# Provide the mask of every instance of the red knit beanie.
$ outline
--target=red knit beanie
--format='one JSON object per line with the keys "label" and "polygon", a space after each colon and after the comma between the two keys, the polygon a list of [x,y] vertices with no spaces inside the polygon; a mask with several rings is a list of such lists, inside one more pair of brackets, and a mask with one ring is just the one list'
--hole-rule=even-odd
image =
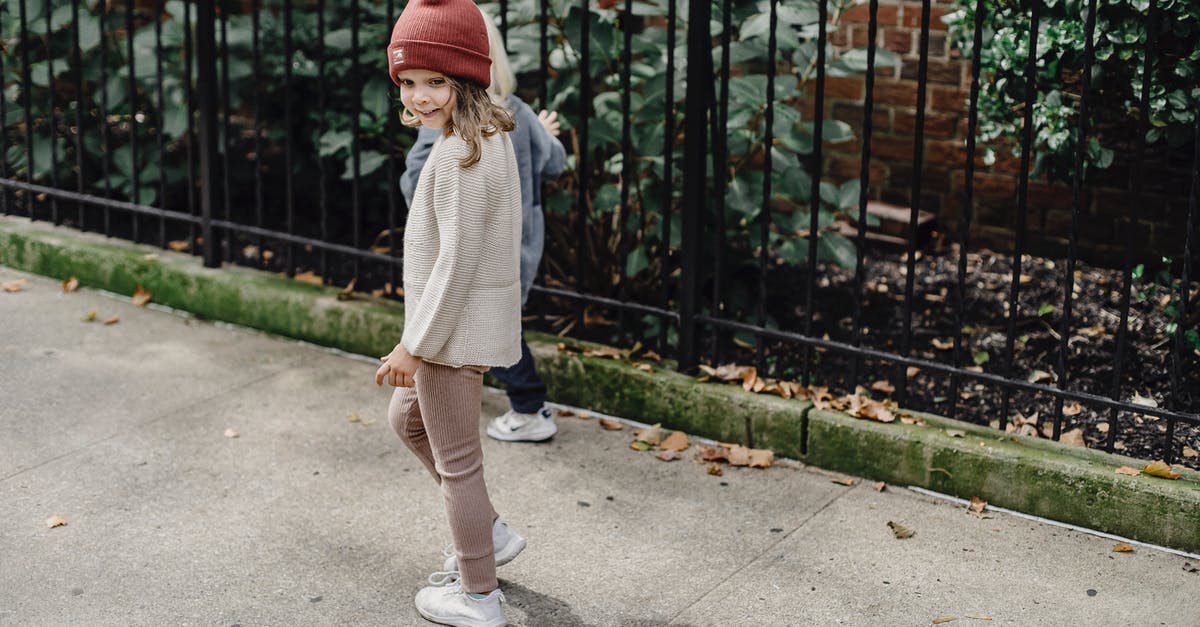
{"label": "red knit beanie", "polygon": [[389,75],[398,85],[397,72],[409,69],[424,69],[471,81],[487,88],[490,83],[490,68],[489,41],[483,15],[472,0],[410,0],[395,23],[388,48]]}

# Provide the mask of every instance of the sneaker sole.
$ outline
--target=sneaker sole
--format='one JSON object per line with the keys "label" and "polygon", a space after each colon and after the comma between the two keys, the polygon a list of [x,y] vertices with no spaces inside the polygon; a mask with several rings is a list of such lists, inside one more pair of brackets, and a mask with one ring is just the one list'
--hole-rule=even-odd
{"label": "sneaker sole", "polygon": [[493,428],[490,424],[486,430],[487,435],[496,440],[513,442],[517,441],[538,442],[544,441],[553,437],[557,432],[557,426],[552,423],[548,423],[548,425],[534,430],[528,430],[518,433],[505,433],[499,430]]}
{"label": "sneaker sole", "polygon": [[484,622],[478,622],[458,617],[440,617],[428,612],[421,608],[417,607],[418,612],[426,619],[435,623],[457,627],[504,627],[508,624],[505,618],[499,618]]}

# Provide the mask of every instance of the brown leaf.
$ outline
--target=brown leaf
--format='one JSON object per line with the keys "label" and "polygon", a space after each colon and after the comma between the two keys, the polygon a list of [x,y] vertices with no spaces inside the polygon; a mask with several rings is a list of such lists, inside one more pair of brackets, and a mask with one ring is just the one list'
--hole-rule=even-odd
{"label": "brown leaf", "polygon": [[621,430],[625,427],[623,424],[616,420],[605,418],[599,419],[599,424],[603,429],[612,431]]}
{"label": "brown leaf", "polygon": [[1184,446],[1182,452],[1183,458],[1194,458],[1200,455],[1197,451],[1188,446]]}
{"label": "brown leaf", "polygon": [[62,516],[58,514],[55,514],[46,519],[45,523],[48,528],[54,528],[67,525],[66,519]]}
{"label": "brown leaf", "polygon": [[1108,422],[1101,422],[1096,424],[1096,429],[1101,433],[1108,433],[1110,426]]}
{"label": "brown leaf", "polygon": [[877,492],[881,492],[886,491],[887,485],[884,481],[880,481],[873,484],[872,488]]}
{"label": "brown leaf", "polygon": [[951,622],[957,619],[953,616],[947,616],[945,617],[940,617],[932,619],[931,624],[941,624]]}
{"label": "brown leaf", "polygon": [[915,531],[908,528],[898,523],[889,520],[886,525],[891,528],[895,537],[898,539],[904,539],[912,537],[914,535]]}
{"label": "brown leaf", "polygon": [[674,461],[680,458],[679,452],[675,450],[664,450],[659,452],[655,457],[663,461]]}
{"label": "brown leaf", "polygon": [[103,323],[105,325],[113,325],[119,323],[120,319],[119,316],[114,315],[104,320]]}
{"label": "brown leaf", "polygon": [[1026,380],[1031,383],[1037,383],[1043,381],[1049,381],[1055,378],[1053,374],[1045,371],[1035,369],[1028,375]]}
{"label": "brown leaf", "polygon": [[311,271],[308,271],[296,274],[293,278],[294,280],[305,283],[315,285],[323,285],[324,283],[322,278]]}
{"label": "brown leaf", "polygon": [[712,475],[719,476],[723,476],[723,471],[721,465],[713,461],[706,469],[707,474]]}
{"label": "brown leaf", "polygon": [[763,449],[750,449],[749,452],[750,459],[749,466],[755,468],[766,468],[772,465],[774,458],[774,451]]}
{"label": "brown leaf", "polygon": [[697,449],[697,457],[702,461],[708,462],[713,461],[728,461],[729,449],[725,447],[719,447],[699,446]]}
{"label": "brown leaf", "polygon": [[73,292],[77,290],[79,286],[79,280],[74,276],[70,276],[67,280],[63,281],[62,285],[62,289],[64,293],[68,293]]}
{"label": "brown leaf", "polygon": [[1083,431],[1079,427],[1060,434],[1060,442],[1073,446],[1082,447],[1086,447],[1083,435]]}
{"label": "brown leaf", "polygon": [[637,451],[642,452],[649,450],[654,447],[652,445],[644,441],[640,440],[635,440],[630,443],[630,448]]}
{"label": "brown leaf", "polygon": [[167,245],[170,250],[177,252],[182,252],[187,251],[190,247],[189,242],[181,240],[170,240]]}
{"label": "brown leaf", "polygon": [[1112,550],[1113,552],[1128,553],[1134,552],[1134,547],[1126,543],[1119,543],[1114,546]]}
{"label": "brown leaf", "polygon": [[633,367],[644,372],[654,372],[654,367],[649,364],[645,364],[639,362],[632,364]]}
{"label": "brown leaf", "polygon": [[619,360],[623,359],[624,355],[620,350],[610,347],[602,347],[598,348],[585,348],[582,354],[585,356],[590,357],[611,358],[609,359]]}
{"label": "brown leaf", "polygon": [[0,284],[0,288],[9,293],[17,293],[23,290],[27,282],[25,278],[8,281]]}
{"label": "brown leaf", "polygon": [[649,427],[639,429],[634,432],[635,441],[643,442],[651,446],[659,445],[663,438],[661,424],[656,424]]}
{"label": "brown leaf", "polygon": [[1122,466],[1115,470],[1116,473],[1121,474],[1132,476],[1137,476],[1141,474],[1140,470],[1127,466]]}
{"label": "brown leaf", "polygon": [[662,357],[655,352],[651,350],[646,350],[642,355],[642,359],[650,360],[658,362],[662,362]]}
{"label": "brown leaf", "polygon": [[1082,411],[1082,405],[1076,401],[1072,401],[1072,402],[1065,404],[1063,410],[1063,416],[1074,416],[1080,414]]}
{"label": "brown leaf", "polygon": [[593,418],[593,417],[594,416],[587,412],[579,412],[577,416],[579,419],[584,420],[589,420]]}
{"label": "brown leaf", "polygon": [[969,511],[976,514],[982,514],[985,510],[987,506],[987,502],[977,497],[972,496],[968,509]]}
{"label": "brown leaf", "polygon": [[888,380],[879,380],[871,384],[870,389],[876,391],[889,395],[895,392],[894,386]]}
{"label": "brown leaf", "polygon": [[911,366],[906,369],[906,376],[910,378],[915,377],[921,370],[917,367],[913,367]]}
{"label": "brown leaf", "polygon": [[1141,471],[1148,475],[1164,478],[1176,480],[1182,476],[1181,473],[1174,472],[1171,467],[1161,460],[1157,460],[1146,465]]}
{"label": "brown leaf", "polygon": [[674,451],[681,451],[687,449],[689,445],[687,435],[681,431],[675,431],[661,441],[658,445],[660,449]]}
{"label": "brown leaf", "polygon": [[223,433],[224,437],[233,439],[240,437],[240,433],[231,428],[227,428]]}
{"label": "brown leaf", "polygon": [[952,349],[954,345],[951,340],[945,340],[934,338],[932,341],[932,345],[939,350],[948,350]]}
{"label": "brown leaf", "polygon": [[853,478],[847,477],[843,477],[835,479],[831,479],[831,482],[841,485],[848,486],[852,487],[857,484],[857,480]]}
{"label": "brown leaf", "polygon": [[739,445],[735,445],[730,448],[728,454],[728,461],[731,466],[748,466],[750,462],[750,450],[743,446]]}
{"label": "brown leaf", "polygon": [[557,409],[555,412],[556,417],[568,417],[576,414],[570,410],[565,409]]}
{"label": "brown leaf", "polygon": [[132,298],[132,303],[136,306],[143,307],[152,299],[152,294],[141,285],[139,283],[135,288]]}

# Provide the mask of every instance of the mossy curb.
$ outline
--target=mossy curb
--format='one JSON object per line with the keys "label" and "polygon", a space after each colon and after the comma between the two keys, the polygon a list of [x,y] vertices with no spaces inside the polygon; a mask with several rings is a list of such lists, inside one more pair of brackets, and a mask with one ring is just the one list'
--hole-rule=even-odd
{"label": "mossy curb", "polygon": [[[914,485],[964,497],[977,496],[999,506],[1190,551],[1200,551],[1200,473],[1188,471],[1179,481],[1118,475],[1113,471],[1120,465],[1140,466],[1143,462],[1054,443],[1017,438],[934,416],[924,416],[927,426],[874,423],[836,412],[813,409],[810,403],[747,393],[736,386],[701,383],[653,363],[649,373],[620,361],[560,352],[553,336],[528,334],[551,399],[728,442],[751,444],[813,465],[901,485]],[[382,355],[393,347],[403,327],[403,309],[394,302],[357,295],[352,301],[337,300],[338,288],[313,285],[242,267],[204,268],[195,257],[12,217],[0,217],[0,264],[60,279],[75,275],[83,285],[129,295],[139,283],[153,294],[153,301],[212,318],[362,354]],[[953,437],[946,428],[962,431],[964,437]]]}

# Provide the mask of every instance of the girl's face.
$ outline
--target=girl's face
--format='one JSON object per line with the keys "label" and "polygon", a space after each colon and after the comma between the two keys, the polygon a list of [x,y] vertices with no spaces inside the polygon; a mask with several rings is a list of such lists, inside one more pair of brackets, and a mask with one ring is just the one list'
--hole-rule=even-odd
{"label": "girl's face", "polygon": [[424,69],[409,69],[400,71],[397,75],[401,89],[401,101],[405,107],[419,118],[423,126],[435,129],[443,129],[450,123],[456,103],[455,91],[444,74]]}

